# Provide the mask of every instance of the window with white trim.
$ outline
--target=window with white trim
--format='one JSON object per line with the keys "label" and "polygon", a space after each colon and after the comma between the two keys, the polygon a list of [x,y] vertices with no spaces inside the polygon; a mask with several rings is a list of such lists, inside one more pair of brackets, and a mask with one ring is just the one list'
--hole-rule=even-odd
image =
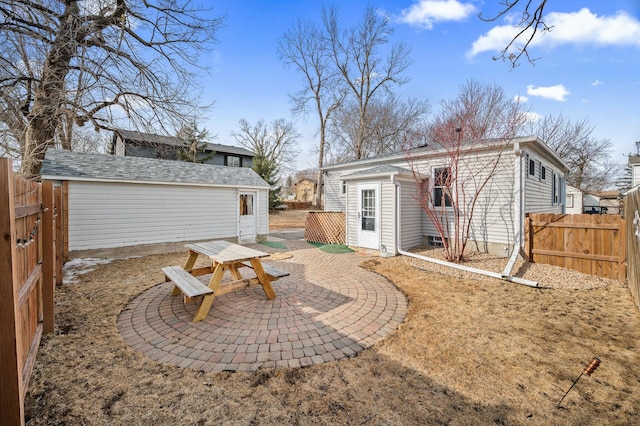
{"label": "window with white trim", "polygon": [[531,159],[529,159],[528,164],[529,162],[528,169],[528,174],[531,176],[535,176],[535,160]]}
{"label": "window with white trim", "polygon": [[433,204],[436,207],[448,207],[452,206],[451,191],[451,167],[434,168],[434,184],[432,196]]}
{"label": "window with white trim", "polygon": [[559,181],[560,177],[554,173],[552,171],[552,204],[555,205],[559,204]]}

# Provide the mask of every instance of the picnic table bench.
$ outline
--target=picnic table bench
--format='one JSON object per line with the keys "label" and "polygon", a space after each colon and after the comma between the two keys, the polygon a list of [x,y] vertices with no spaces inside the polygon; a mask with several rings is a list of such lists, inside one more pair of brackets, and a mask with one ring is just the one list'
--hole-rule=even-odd
{"label": "picnic table bench", "polygon": [[[189,252],[189,256],[184,266],[171,266],[162,268],[167,280],[173,282],[174,286],[171,295],[175,296],[182,293],[185,297],[185,303],[191,301],[192,298],[202,296],[202,301],[194,317],[193,322],[199,321],[206,318],[215,297],[243,288],[260,284],[269,300],[277,296],[270,283],[288,275],[289,273],[268,265],[263,265],[260,259],[270,254],[247,247],[224,241],[211,241],[211,242],[189,244],[185,245]],[[204,255],[210,258],[212,262],[211,267],[193,268],[199,255]],[[256,277],[244,280],[239,269],[244,267],[252,268],[255,273]],[[197,277],[206,274],[212,274],[208,285],[203,284]],[[233,281],[223,284],[222,279],[226,271],[230,272]]]}

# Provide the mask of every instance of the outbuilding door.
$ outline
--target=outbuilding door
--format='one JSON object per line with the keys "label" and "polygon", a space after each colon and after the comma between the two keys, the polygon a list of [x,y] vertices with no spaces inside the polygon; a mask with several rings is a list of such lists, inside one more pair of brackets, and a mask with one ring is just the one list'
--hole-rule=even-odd
{"label": "outbuilding door", "polygon": [[358,246],[363,248],[380,249],[380,188],[378,184],[359,184],[358,187]]}
{"label": "outbuilding door", "polygon": [[238,192],[238,241],[241,243],[255,242],[256,236],[256,210],[257,192],[253,191],[243,192]]}

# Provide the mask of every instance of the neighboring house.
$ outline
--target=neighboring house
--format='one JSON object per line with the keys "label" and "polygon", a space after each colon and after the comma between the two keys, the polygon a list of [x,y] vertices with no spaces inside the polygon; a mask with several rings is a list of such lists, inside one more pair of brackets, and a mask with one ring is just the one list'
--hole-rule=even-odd
{"label": "neighboring house", "polygon": [[583,192],[579,189],[573,186],[567,185],[566,188],[566,200],[565,204],[566,210],[566,214],[583,214]]}
{"label": "neighboring house", "polygon": [[317,182],[318,181],[304,178],[297,182],[294,186],[295,201],[308,202],[314,202],[317,188]]}
{"label": "neighboring house", "polygon": [[[179,138],[119,129],[114,131],[108,153],[116,155],[172,160],[179,160],[177,150],[185,147],[185,141]],[[214,153],[212,157],[207,159],[204,163],[224,166],[247,167],[252,167],[252,161],[256,154],[244,148],[220,144],[206,143],[206,150],[200,154],[200,158],[205,158]]]}
{"label": "neighboring house", "polygon": [[[325,178],[325,211],[342,211],[346,213],[346,241],[348,245],[377,250],[383,255],[395,255],[401,250],[426,244],[437,245],[442,242],[431,221],[421,208],[415,198],[418,186],[404,152],[323,167]],[[565,176],[569,168],[549,147],[535,137],[523,137],[506,142],[502,140],[481,141],[482,148],[465,148],[463,153],[480,170],[483,164],[494,160],[500,151],[504,149],[495,173],[481,193],[471,227],[470,248],[507,256],[514,246],[521,247],[526,213],[540,212],[549,213],[565,213]],[[429,180],[422,183],[436,191],[434,174],[448,164],[449,157],[444,150],[428,146],[413,150],[411,155],[416,169]]]}
{"label": "neighboring house", "polygon": [[583,197],[583,213],[587,213],[591,214],[596,213],[600,213],[600,197],[593,193],[584,192]]}
{"label": "neighboring house", "polygon": [[63,187],[63,192],[67,194],[65,210],[68,214],[68,248],[72,256],[86,255],[88,250],[109,249],[143,245],[215,239],[228,239],[244,242],[252,242],[263,239],[268,233],[268,197],[269,185],[250,168],[238,168],[143,158],[81,153],[48,149],[41,172],[42,180],[50,180]]}
{"label": "neighboring house", "polygon": [[612,190],[608,191],[597,192],[593,194],[599,199],[599,207],[602,214],[622,214],[622,204],[621,200],[620,191],[616,190]]}

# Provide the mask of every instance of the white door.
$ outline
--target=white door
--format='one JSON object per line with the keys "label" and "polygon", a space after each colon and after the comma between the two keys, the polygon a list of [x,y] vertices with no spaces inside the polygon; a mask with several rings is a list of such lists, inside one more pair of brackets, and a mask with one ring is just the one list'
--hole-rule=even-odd
{"label": "white door", "polygon": [[256,214],[255,210],[257,198],[257,192],[239,192],[238,197],[238,241],[241,243],[255,242],[256,236]]}
{"label": "white door", "polygon": [[379,185],[375,184],[362,184],[358,186],[359,199],[358,204],[358,246],[363,248],[380,249],[380,218]]}

